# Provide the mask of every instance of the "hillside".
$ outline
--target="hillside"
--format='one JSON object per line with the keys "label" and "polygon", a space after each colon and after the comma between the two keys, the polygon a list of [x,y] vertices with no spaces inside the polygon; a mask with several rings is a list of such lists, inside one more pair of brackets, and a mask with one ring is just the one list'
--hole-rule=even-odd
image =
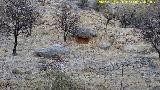
{"label": "hillside", "polygon": [[[77,89],[80,90],[160,90],[160,71],[158,55],[155,51],[150,44],[142,40],[141,36],[137,29],[133,28],[120,28],[120,21],[111,20],[108,26],[106,27],[105,23],[107,20],[101,13],[94,10],[79,10],[77,15],[80,15],[80,22],[77,24],[80,26],[84,26],[96,30],[97,36],[90,39],[84,44],[76,40],[76,38],[70,37],[67,38],[67,42],[64,42],[63,37],[63,31],[57,27],[56,19],[57,17],[55,13],[59,12],[56,5],[60,3],[52,2],[43,6],[39,5],[39,9],[46,12],[43,12],[41,19],[35,26],[33,29],[32,35],[27,38],[21,34],[18,38],[17,56],[12,56],[13,40],[13,36],[9,36],[7,39],[4,37],[0,37],[0,90],[49,90],[52,88],[44,88],[43,86],[50,84],[49,79],[45,73],[48,73],[53,70],[54,71],[58,70],[61,71],[72,78],[73,81],[78,84]],[[48,47],[54,44],[58,44],[62,45],[70,51],[62,57],[63,61],[58,61],[41,57],[35,56],[35,49]],[[70,90],[69,88],[65,90]]]}

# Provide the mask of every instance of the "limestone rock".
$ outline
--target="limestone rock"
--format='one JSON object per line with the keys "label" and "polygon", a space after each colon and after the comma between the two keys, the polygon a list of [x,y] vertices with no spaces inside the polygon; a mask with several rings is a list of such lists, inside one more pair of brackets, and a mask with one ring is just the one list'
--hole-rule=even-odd
{"label": "limestone rock", "polygon": [[101,42],[99,45],[100,48],[105,50],[111,47],[111,43],[109,42]]}
{"label": "limestone rock", "polygon": [[73,30],[72,29],[70,33],[74,36],[77,37],[87,38],[96,37],[97,35],[96,31],[88,28],[81,27],[77,27],[77,28]]}
{"label": "limestone rock", "polygon": [[68,49],[66,49],[63,45],[57,44],[55,44],[51,46],[46,48],[36,49],[35,52],[36,55],[41,57],[50,58],[55,58],[55,56],[61,57],[61,55],[66,55],[64,54],[68,53]]}

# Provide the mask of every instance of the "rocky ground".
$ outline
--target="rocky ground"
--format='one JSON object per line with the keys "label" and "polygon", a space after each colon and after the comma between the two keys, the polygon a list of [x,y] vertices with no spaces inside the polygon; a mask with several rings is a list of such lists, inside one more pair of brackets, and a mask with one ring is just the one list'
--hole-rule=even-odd
{"label": "rocky ground", "polygon": [[[53,14],[57,12],[56,6],[58,3],[53,2],[44,6],[40,6],[40,11],[44,11],[43,17],[41,19],[33,29],[32,37],[25,38],[24,36],[19,36],[18,41],[18,45],[17,50],[18,56],[12,56],[13,38],[14,37],[10,36],[6,39],[6,37],[1,37],[0,40],[0,90],[50,90],[46,88],[40,88],[44,86],[44,81],[50,82],[49,78],[44,74],[52,69],[54,71],[58,69],[67,75],[71,77],[74,82],[78,83],[77,89],[82,90],[160,90],[160,77],[159,62],[158,55],[150,45],[142,40],[138,31],[132,28],[120,28],[118,21],[111,21],[108,27],[105,26],[106,19],[99,13],[93,10],[81,10],[77,13],[80,15],[80,20],[79,25],[88,27],[96,30],[97,36],[90,40],[88,44],[80,44],[69,38],[68,37],[67,42],[63,42],[63,30],[57,29],[55,21],[57,17]],[[54,44],[58,44],[62,45],[70,51],[62,57],[63,61],[56,61],[54,60],[36,56],[34,53],[35,49],[48,47]]]}

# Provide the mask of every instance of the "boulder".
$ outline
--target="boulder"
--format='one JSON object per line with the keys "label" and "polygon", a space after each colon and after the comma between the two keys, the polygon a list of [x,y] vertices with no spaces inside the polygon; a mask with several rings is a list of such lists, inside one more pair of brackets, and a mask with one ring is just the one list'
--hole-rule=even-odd
{"label": "boulder", "polygon": [[97,35],[96,31],[88,28],[81,27],[77,27],[76,29],[70,31],[70,32],[74,37],[78,37],[87,38],[96,37]]}
{"label": "boulder", "polygon": [[105,50],[111,47],[111,43],[109,42],[101,42],[99,45],[100,48]]}
{"label": "boulder", "polygon": [[35,50],[35,54],[40,57],[49,58],[55,58],[55,56],[61,57],[61,55],[66,55],[64,54],[68,53],[68,49],[66,49],[63,45],[57,44],[55,44],[51,46],[46,48],[37,49]]}

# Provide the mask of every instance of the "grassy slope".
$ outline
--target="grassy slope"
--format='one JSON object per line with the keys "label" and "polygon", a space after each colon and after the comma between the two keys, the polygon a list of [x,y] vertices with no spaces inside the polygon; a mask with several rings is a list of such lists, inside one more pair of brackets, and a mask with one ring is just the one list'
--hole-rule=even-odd
{"label": "grassy slope", "polygon": [[[63,31],[57,29],[54,24],[54,20],[55,16],[49,15],[55,10],[49,10],[48,13],[44,15],[42,19],[41,24],[33,28],[33,32],[32,36],[26,39],[22,36],[19,36],[18,51],[18,56],[13,57],[11,54],[11,51],[13,44],[12,40],[8,40],[11,42],[5,43],[1,43],[2,47],[0,49],[0,67],[1,65],[0,74],[0,86],[2,83],[2,86],[6,84],[8,79],[12,87],[20,88],[24,89],[24,85],[28,85],[27,90],[34,87],[32,83],[38,81],[45,80],[41,76],[43,73],[39,71],[38,62],[46,61],[46,63],[52,62],[52,60],[35,57],[33,54],[33,50],[36,48],[46,47],[55,43],[63,44],[70,49],[70,53],[65,59],[69,61],[65,69],[66,73],[72,77],[75,81],[92,90],[107,90],[111,88],[113,90],[118,90],[121,86],[121,81],[123,81],[123,85],[129,90],[147,90],[150,84],[152,88],[153,87],[159,85],[159,77],[156,77],[149,75],[142,76],[141,73],[147,73],[141,71],[148,69],[146,66],[136,70],[132,70],[133,66],[124,67],[124,77],[121,76],[121,69],[113,71],[107,72],[104,70],[95,71],[101,67],[106,64],[123,61],[125,59],[129,60],[134,59],[131,57],[139,56],[144,57],[144,56],[153,58],[158,58],[154,52],[145,54],[143,52],[151,47],[140,40],[138,40],[139,36],[134,36],[135,34],[132,29],[126,29],[114,26],[115,22],[112,22],[106,29],[105,24],[105,18],[101,14],[94,11],[93,10],[89,11],[84,10],[79,12],[81,16],[80,25],[84,25],[88,27],[96,29],[98,33],[98,37],[93,40],[89,44],[85,45],[78,44],[73,41],[67,41],[67,43],[63,43]],[[108,50],[103,50],[98,47],[99,42],[102,40],[108,41],[110,35],[114,35],[115,39],[115,42],[112,47]],[[11,72],[15,69],[19,69],[16,71],[16,75]],[[127,50],[123,49],[129,45],[130,43],[131,45]],[[119,46],[120,44],[121,49],[117,49],[117,42]],[[138,49],[136,45],[140,45],[143,44]],[[158,64],[157,59],[153,60]],[[47,5],[44,7],[50,9]],[[146,44],[149,47],[145,48]],[[130,42],[135,41],[134,44]],[[25,74],[29,71],[30,73]],[[8,51],[9,52],[5,52],[5,50]],[[146,83],[149,82],[149,85]],[[106,72],[105,74],[102,72]],[[106,32],[103,31],[106,30]]]}

